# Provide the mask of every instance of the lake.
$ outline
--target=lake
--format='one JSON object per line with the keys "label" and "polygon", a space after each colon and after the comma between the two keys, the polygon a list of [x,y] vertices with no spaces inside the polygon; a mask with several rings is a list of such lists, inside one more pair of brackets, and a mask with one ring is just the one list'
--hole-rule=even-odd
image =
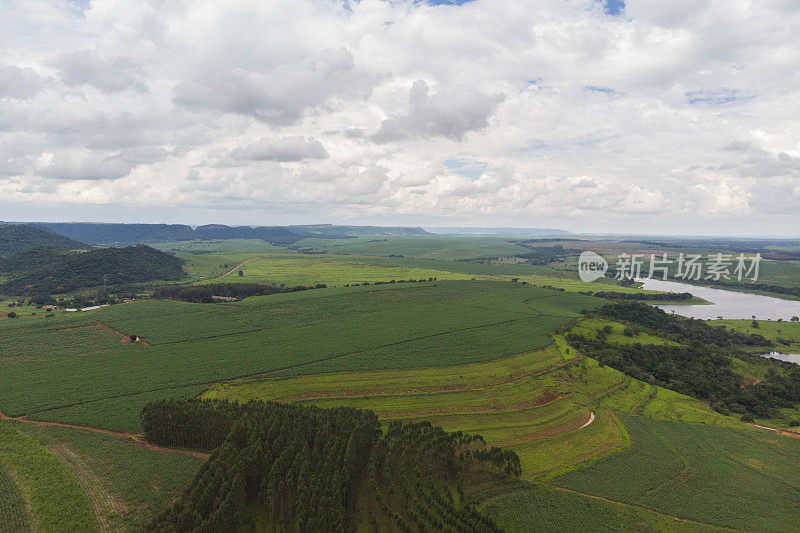
{"label": "lake", "polygon": [[716,319],[720,317],[727,319],[752,319],[754,315],[758,320],[775,320],[782,318],[787,322],[794,316],[800,316],[800,301],[789,300],[749,293],[732,291],[671,281],[667,281],[652,279],[638,279],[644,289],[681,293],[688,292],[709,302],[714,305],[658,305],[659,308],[685,316],[702,319]]}

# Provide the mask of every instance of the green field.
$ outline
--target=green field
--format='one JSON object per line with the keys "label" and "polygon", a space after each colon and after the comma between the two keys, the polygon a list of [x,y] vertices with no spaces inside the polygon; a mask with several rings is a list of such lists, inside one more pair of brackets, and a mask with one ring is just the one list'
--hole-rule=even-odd
{"label": "green field", "polygon": [[68,467],[90,500],[95,517],[103,530],[137,529],[146,526],[147,522],[187,486],[203,463],[203,459],[182,454],[151,450],[137,444],[129,438],[101,434],[84,430],[49,426],[37,426],[30,424],[19,424],[18,429],[34,438],[39,443],[51,451]]}
{"label": "green field", "polygon": [[[151,299],[43,319],[44,311],[23,306],[20,320],[0,319],[0,411],[9,416],[125,432],[140,433],[140,410],[148,401],[170,398],[264,399],[329,407],[342,406],[373,410],[385,429],[393,421],[430,421],[444,429],[482,435],[488,445],[514,450],[521,460],[523,480],[486,494],[478,503],[507,531],[713,531],[723,529],[778,531],[795,530],[800,502],[800,441],[756,428],[712,410],[707,403],[633,378],[583,355],[565,341],[569,330],[591,338],[606,327],[609,344],[678,345],[674,341],[615,322],[579,313],[610,303],[576,291],[642,292],[610,280],[589,284],[579,281],[571,264],[530,265],[513,261],[463,261],[531,251],[496,237],[422,237],[364,236],[352,239],[303,239],[289,249],[254,240],[191,241],[158,245],[183,257],[188,278],[180,283],[253,282],[290,286],[326,283],[328,288],[255,297],[228,303],[201,304]],[[145,447],[130,435],[105,434],[85,429],[0,420],[0,531],[140,529],[185,488],[203,463],[202,458]],[[800,352],[800,323],[720,321],[736,331],[791,341],[782,352]],[[766,368],[743,354],[732,365],[750,384],[766,378]],[[781,428],[800,415],[800,408],[782,408],[779,420],[758,420],[761,424]],[[792,278],[794,265],[768,265],[767,276]],[[621,243],[591,241],[607,254],[619,253]],[[374,284],[411,279],[423,282]],[[9,310],[7,300],[0,302],[0,312]]]}
{"label": "green field", "polygon": [[705,425],[661,421],[640,417],[627,417],[623,419],[631,438],[631,446],[620,453],[557,478],[552,483],[564,488],[625,503],[649,508],[668,515],[723,527],[764,531],[788,531],[797,529],[798,497],[800,490],[800,439],[776,436],[766,432],[748,432]]}
{"label": "green field", "polygon": [[[0,468],[4,473],[4,478],[14,480],[16,491],[8,500],[12,508],[15,523],[31,526],[31,530],[40,530],[57,532],[94,531],[98,529],[88,497],[66,465],[61,462],[57,456],[19,428],[17,423],[0,421]],[[26,507],[30,507],[30,516],[26,516]]]}
{"label": "green field", "polygon": [[[800,353],[800,322],[796,322],[758,321],[758,328],[753,327],[751,320],[719,320],[714,323],[724,325],[738,332],[761,335],[775,343],[776,347],[775,351],[786,353]],[[779,338],[789,341],[789,346],[778,341]]]}
{"label": "green field", "polygon": [[607,532],[652,531],[701,532],[720,530],[708,525],[676,520],[645,508],[623,505],[585,496],[545,485],[532,484],[490,499],[482,506],[498,523],[508,533],[536,531],[544,532],[555,531],[598,531]]}
{"label": "green field", "polygon": [[343,239],[331,239],[309,238],[303,239],[291,245],[292,249],[307,251],[368,256],[377,256],[398,255],[408,258],[441,259],[449,260],[488,257],[508,256],[529,252],[527,248],[510,243],[508,239],[500,237],[458,236],[441,236],[437,235],[421,236],[401,236],[375,235]]}
{"label": "green field", "polygon": [[[401,420],[430,420],[448,430],[480,434],[491,444],[514,449],[522,459],[523,477],[531,479],[561,470],[625,445],[625,431],[611,412],[641,414],[668,420],[686,420],[718,425],[741,426],[736,420],[711,411],[706,404],[685,396],[634,380],[609,367],[601,367],[593,360],[576,353],[558,335],[554,346],[493,361],[448,367],[332,373],[292,377],[276,377],[221,383],[206,393],[204,397],[243,401],[255,399],[310,403],[323,407],[346,406],[373,410],[382,421]],[[584,428],[591,415],[593,421]]]}
{"label": "green field", "polygon": [[[454,281],[304,291],[254,298],[228,304],[197,304],[154,300],[134,302],[44,322],[29,322],[30,330],[13,321],[1,321],[0,332],[11,341],[10,349],[23,350],[32,344],[41,347],[34,359],[6,365],[0,377],[0,409],[10,415],[127,430],[138,430],[138,410],[147,401],[161,397],[197,395],[208,383],[274,372],[298,374],[390,368],[405,369],[488,361],[544,347],[551,342],[547,334],[580,316],[578,311],[601,304],[601,300],[513,283]],[[107,336],[108,346],[99,343],[95,352],[61,350],[77,332],[94,337],[99,332]],[[124,344],[115,334],[98,328],[69,329],[99,322],[125,335],[139,335],[145,342]]]}
{"label": "green field", "polygon": [[420,268],[391,264],[372,263],[340,256],[262,255],[254,258],[240,268],[244,276],[235,273],[222,278],[227,282],[263,282],[288,285],[312,285],[323,283],[333,286],[341,286],[347,284],[382,281],[437,278],[438,279],[469,279],[475,276],[430,268]]}

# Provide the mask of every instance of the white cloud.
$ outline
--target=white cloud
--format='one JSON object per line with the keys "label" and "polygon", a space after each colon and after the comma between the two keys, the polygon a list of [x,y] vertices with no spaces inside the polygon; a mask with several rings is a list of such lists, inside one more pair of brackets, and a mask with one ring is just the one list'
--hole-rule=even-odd
{"label": "white cloud", "polygon": [[262,139],[248,146],[236,149],[231,154],[234,159],[240,160],[263,161],[268,160],[282,162],[302,161],[309,159],[327,159],[328,154],[324,147],[318,140],[306,139],[301,136],[287,136],[275,141],[266,139]]}
{"label": "white cloud", "polygon": [[761,233],[780,233],[800,223],[797,181],[800,176],[800,69],[800,4],[786,0],[759,4],[743,0],[661,1],[631,0],[619,16],[609,16],[595,0],[545,0],[534,5],[512,0],[476,0],[460,6],[431,6],[415,1],[221,0],[174,1],[91,0],[84,5],[66,1],[13,0],[4,4],[0,31],[0,195],[4,205],[40,218],[56,203],[87,207],[87,219],[98,206],[129,205],[148,220],[148,210],[163,209],[175,221],[204,222],[222,210],[229,212],[229,222],[274,223],[341,219],[362,222],[564,226],[570,229],[694,232],[700,221],[713,219],[715,232],[734,231],[757,219]]}

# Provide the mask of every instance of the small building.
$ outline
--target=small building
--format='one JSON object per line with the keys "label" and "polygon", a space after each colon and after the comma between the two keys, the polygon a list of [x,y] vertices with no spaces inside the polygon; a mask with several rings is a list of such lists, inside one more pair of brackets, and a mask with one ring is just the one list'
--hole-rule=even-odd
{"label": "small building", "polygon": [[226,302],[237,301],[237,298],[235,297],[219,296],[213,295],[211,296],[212,300],[224,301]]}

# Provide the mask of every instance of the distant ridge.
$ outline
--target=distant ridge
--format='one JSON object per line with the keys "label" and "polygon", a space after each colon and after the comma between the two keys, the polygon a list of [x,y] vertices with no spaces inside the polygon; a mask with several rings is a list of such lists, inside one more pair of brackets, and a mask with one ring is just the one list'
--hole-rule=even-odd
{"label": "distant ridge", "polygon": [[500,227],[489,228],[477,227],[427,227],[426,229],[432,233],[442,235],[487,235],[520,236],[555,235],[569,235],[572,233],[566,230],[547,228],[522,228]]}
{"label": "distant ridge", "polygon": [[347,236],[370,235],[392,235],[407,236],[428,235],[432,234],[420,227],[393,227],[371,226],[359,226],[320,224],[318,225],[291,225],[286,227],[291,231],[297,234],[305,237],[312,236]]}
{"label": "distant ridge", "polygon": [[19,224],[20,227],[36,228],[91,245],[104,246],[124,246],[174,241],[244,239],[260,239],[277,245],[293,243],[307,237],[336,238],[354,237],[360,235],[431,235],[421,227],[352,226],[324,224],[314,225],[268,226],[230,226],[218,224],[203,225],[195,228],[182,224],[136,224],[104,223],[32,222]]}
{"label": "distant ridge", "polygon": [[47,247],[62,250],[77,250],[90,248],[87,244],[50,231],[28,225],[0,223],[0,256],[10,255],[39,247]]}

